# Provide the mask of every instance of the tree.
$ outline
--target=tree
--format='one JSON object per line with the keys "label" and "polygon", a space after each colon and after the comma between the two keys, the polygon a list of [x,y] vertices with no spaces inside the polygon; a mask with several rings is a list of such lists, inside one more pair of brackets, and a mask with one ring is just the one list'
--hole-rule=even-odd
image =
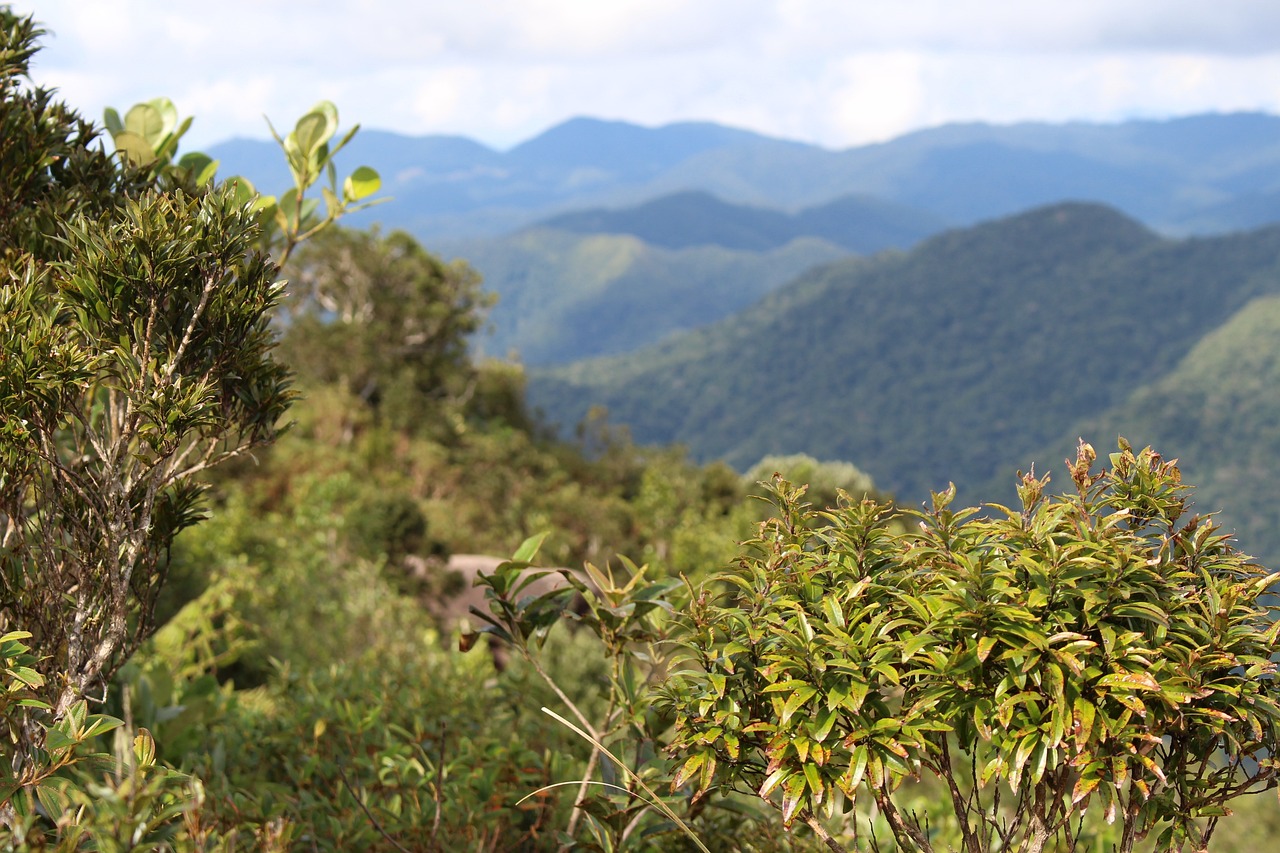
{"label": "tree", "polygon": [[[284,267],[298,246],[328,228],[344,216],[385,201],[385,198],[368,200],[382,186],[378,172],[367,166],[357,167],[338,188],[335,156],[355,137],[360,125],[352,126],[336,144],[330,145],[339,128],[338,109],[330,101],[320,101],[298,120],[293,131],[282,137],[268,120],[270,131],[282,150],[294,184],[277,196],[259,195],[251,182],[241,176],[230,179],[238,188],[238,199],[258,213],[261,230],[260,246]],[[201,152],[189,152],[175,160],[179,142],[194,120],[190,117],[180,120],[176,107],[168,98],[160,97],[130,107],[122,119],[117,111],[107,107],[103,118],[117,152],[128,163],[154,177],[161,188],[197,189],[208,184],[216,174],[218,162]],[[328,184],[321,186],[325,214],[320,216],[318,199],[307,198],[307,193],[324,176]]]}
{"label": "tree", "polygon": [[164,577],[167,551],[174,535],[200,518],[198,472],[270,441],[291,398],[288,371],[273,358],[274,339],[266,317],[283,292],[274,263],[253,248],[259,236],[255,212],[241,204],[235,187],[209,187],[201,192],[159,192],[148,174],[89,146],[96,135],[67,108],[50,102],[47,91],[22,87],[38,29],[5,11],[3,96],[5,229],[0,311],[0,409],[5,415],[0,441],[0,545],[0,616],[6,629],[31,631],[33,648],[53,673],[43,697],[57,719],[86,694],[98,692],[151,628],[151,610]]}
{"label": "tree", "polygon": [[[927,821],[903,805],[907,780],[934,777],[954,814],[956,844],[967,853],[997,850],[1039,851],[1052,842],[1076,850],[1087,810],[1115,826],[1115,849],[1125,853],[1150,833],[1158,850],[1204,849],[1233,797],[1276,786],[1275,750],[1280,742],[1280,692],[1275,679],[1280,627],[1266,591],[1280,576],[1251,563],[1207,517],[1184,517],[1188,497],[1177,467],[1148,448],[1136,452],[1122,441],[1107,470],[1093,472],[1094,450],[1083,441],[1070,471],[1076,493],[1046,498],[1047,478],[1020,477],[1021,509],[952,510],[953,488],[936,496],[915,531],[896,535],[886,527],[886,508],[868,500],[818,514],[801,504],[803,489],[775,483],[779,515],[763,524],[737,569],[703,588],[691,607],[692,649],[698,668],[674,676],[666,689],[678,730],[672,746],[686,757],[675,786],[746,786],[779,807],[785,824],[802,818],[837,851],[842,846],[819,819],[870,801],[901,849],[932,851],[938,842]],[[856,846],[866,821],[846,825]]]}
{"label": "tree", "polygon": [[463,262],[446,263],[425,250],[408,233],[394,232],[389,235],[334,229],[314,240],[295,258],[291,300],[284,318],[284,352],[304,381],[338,384],[400,428],[439,422],[451,403],[463,400],[473,389],[474,373],[468,354],[467,337],[483,323],[482,310],[493,301],[481,291],[479,275]]}

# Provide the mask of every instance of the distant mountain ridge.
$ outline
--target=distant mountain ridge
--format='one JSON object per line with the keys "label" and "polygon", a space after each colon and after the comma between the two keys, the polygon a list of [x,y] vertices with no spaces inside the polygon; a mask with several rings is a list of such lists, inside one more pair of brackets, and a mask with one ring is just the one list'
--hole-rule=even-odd
{"label": "distant mountain ridge", "polygon": [[538,224],[543,227],[584,234],[600,233],[629,234],[656,246],[671,249],[716,245],[731,249],[762,251],[776,249],[803,237],[821,239],[856,253],[872,253],[887,248],[905,248],[945,228],[945,221],[926,213],[864,196],[848,196],[794,213],[762,207],[730,204],[707,192],[692,190],[665,196],[629,208],[596,208],[557,215]]}
{"label": "distant mountain ridge", "polygon": [[[411,137],[365,129],[341,156],[346,165],[366,163],[382,171],[392,202],[367,212],[365,219],[411,230],[429,243],[440,237],[472,237],[514,230],[567,211],[598,207],[623,207],[690,190],[708,191],[726,202],[794,211],[853,194],[916,210],[953,225],[964,225],[1067,199],[1107,203],[1157,229],[1172,233],[1215,233],[1280,221],[1280,119],[1269,114],[1205,114],[1165,121],[1131,121],[1115,124],[955,124],[911,133],[888,142],[837,151],[707,123],[682,123],[653,128],[587,118],[572,119],[504,153],[458,136]],[[222,161],[222,174],[242,173],[270,192],[287,183],[273,143],[234,139],[211,147],[209,153]]]}
{"label": "distant mountain ridge", "polygon": [[[1011,498],[1014,469],[1059,470],[1064,434],[1085,424],[1106,424],[1092,438],[1103,453],[1116,436],[1108,432],[1141,388],[1158,386],[1205,339],[1257,298],[1280,293],[1280,227],[1212,238],[1166,239],[1112,209],[1090,204],[1061,204],[933,237],[906,254],[851,259],[814,270],[725,321],[635,352],[531,373],[530,401],[561,424],[573,424],[593,405],[605,405],[614,423],[627,426],[639,442],[686,444],[699,459],[721,457],[744,469],[766,454],[798,452],[852,461],[899,497],[913,504],[952,481],[961,486],[964,500]],[[1242,431],[1262,431],[1280,450],[1280,418],[1239,426]],[[1280,354],[1280,341],[1256,340],[1254,345]]]}
{"label": "distant mountain ridge", "polygon": [[527,365],[544,365],[625,352],[654,342],[672,333],[692,329],[729,316],[812,267],[847,256],[846,249],[818,239],[800,238],[775,248],[760,250],[732,249],[717,245],[694,245],[676,249],[653,245],[631,235],[614,233],[581,234],[537,226],[508,236],[444,242],[438,247],[448,255],[463,257],[483,274],[486,288],[501,297],[489,315],[490,329],[474,338],[479,354],[497,357],[514,355]]}

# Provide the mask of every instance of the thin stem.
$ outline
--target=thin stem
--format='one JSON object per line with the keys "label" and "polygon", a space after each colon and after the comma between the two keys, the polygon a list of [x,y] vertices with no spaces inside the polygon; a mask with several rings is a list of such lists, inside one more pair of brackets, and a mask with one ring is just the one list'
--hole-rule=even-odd
{"label": "thin stem", "polygon": [[821,841],[834,853],[847,853],[846,849],[841,845],[835,839],[826,829],[818,818],[808,810],[804,810],[801,814],[801,818],[810,828]]}

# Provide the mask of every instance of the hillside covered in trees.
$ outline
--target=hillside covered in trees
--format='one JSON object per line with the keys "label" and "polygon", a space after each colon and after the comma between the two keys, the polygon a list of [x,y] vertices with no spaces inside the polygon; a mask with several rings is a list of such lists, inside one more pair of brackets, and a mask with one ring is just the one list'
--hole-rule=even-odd
{"label": "hillside covered in trees", "polygon": [[[938,490],[922,510],[891,498],[942,476],[964,481],[964,500],[1012,455],[1051,449],[1066,428],[1134,428],[1181,446],[1217,434],[1207,497],[1263,480],[1273,441],[1267,392],[1280,361],[1265,344],[1280,330],[1280,229],[1174,241],[1098,204],[1061,204],[930,238],[914,249],[843,259],[842,214],[920,223],[909,209],[858,197],[786,215],[684,194],[666,202],[721,211],[725,228],[680,235],[655,229],[654,207],[602,210],[505,238],[506,285],[529,285],[515,311],[540,323],[527,347],[581,327],[548,361],[588,349],[601,324],[618,329],[604,353],[663,338],[645,348],[533,374],[476,346],[494,300],[470,263],[438,255],[405,230],[348,228],[377,198],[383,177],[368,165],[338,172],[334,159],[356,135],[323,100],[277,139],[292,188],[274,197],[179,144],[190,123],[163,97],[87,122],[28,77],[42,32],[34,22],[0,6],[0,731],[0,846],[12,850],[307,851],[939,851],[1203,850],[1263,852],[1280,823],[1270,792],[1280,781],[1280,635],[1268,572],[1194,511],[1179,466],[1149,448],[1077,442],[1063,477],[998,475],[1012,510],[959,509],[956,488]],[[577,144],[593,144],[590,167],[639,184],[754,137],[705,124],[663,130],[664,156],[641,168],[628,159],[635,128],[577,121],[484,165],[487,177],[516,162],[550,184],[582,171]],[[486,153],[460,140],[436,142],[458,169]],[[541,305],[573,266],[560,304]],[[566,419],[557,433],[530,401]],[[694,449],[632,442],[685,439]],[[822,458],[791,451],[814,440]]]}
{"label": "hillside covered in trees", "polygon": [[[622,357],[589,361],[533,374],[530,400],[554,421],[569,425],[600,404],[641,443],[682,442],[696,457],[746,465],[767,453],[802,452],[857,461],[886,489],[913,504],[949,482],[1007,490],[1014,470],[1056,471],[1081,429],[1092,435],[1130,434],[1135,441],[1153,441],[1192,464],[1201,454],[1213,458],[1230,432],[1176,425],[1215,412],[1241,430],[1273,434],[1267,394],[1239,393],[1220,411],[1211,403],[1188,408],[1180,420],[1140,414],[1156,405],[1179,409],[1181,373],[1213,371],[1224,380],[1221,394],[1245,381],[1234,362],[1220,355],[1209,367],[1200,343],[1233,322],[1231,340],[1265,360],[1275,345],[1267,334],[1237,337],[1258,298],[1275,292],[1280,280],[1280,231],[1270,229],[1211,238],[1167,239],[1106,207],[1066,203],[936,237],[907,253],[838,262],[808,273],[729,320]],[[1212,493],[1238,525],[1245,545],[1270,556],[1280,545],[1264,522],[1249,524],[1249,506],[1267,506],[1242,480]],[[1263,380],[1249,372],[1250,389]]]}

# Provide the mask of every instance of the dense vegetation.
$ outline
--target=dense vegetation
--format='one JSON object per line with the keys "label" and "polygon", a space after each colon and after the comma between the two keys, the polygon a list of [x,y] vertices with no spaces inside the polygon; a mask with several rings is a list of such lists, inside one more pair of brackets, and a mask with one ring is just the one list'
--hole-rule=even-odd
{"label": "dense vegetation", "polygon": [[[820,457],[857,459],[881,485],[913,505],[948,481],[1008,496],[1009,471],[1036,464],[1049,471],[1071,451],[1063,431],[1117,409],[1138,389],[1159,381],[1202,340],[1260,295],[1275,292],[1280,282],[1280,231],[1273,229],[1214,238],[1165,240],[1109,209],[1069,203],[933,238],[910,253],[842,262],[809,273],[732,318],[701,331],[623,356],[535,373],[530,398],[554,420],[572,424],[589,406],[602,405],[641,442],[685,442],[698,459],[722,457],[741,467],[767,453],[801,451]],[[1178,442],[1169,452],[1194,460],[1214,432],[1153,433],[1150,437]],[[1213,495],[1243,521],[1265,503],[1243,489],[1230,497],[1220,489]],[[1239,346],[1270,353],[1272,339],[1263,334]],[[1139,421],[1112,420],[1098,429],[1140,428]],[[1263,416],[1246,428],[1272,430],[1272,421]]]}
{"label": "dense vegetation", "polygon": [[1183,460],[1187,477],[1198,485],[1198,503],[1201,511],[1222,509],[1224,522],[1234,531],[1245,548],[1270,565],[1280,556],[1280,530],[1273,510],[1280,495],[1272,470],[1280,448],[1280,412],[1275,411],[1275,388],[1280,387],[1280,303],[1273,294],[1250,300],[1219,327],[1199,340],[1186,356],[1158,380],[1140,387],[1105,412],[1074,424],[1070,431],[1036,457],[1047,460],[1061,457],[1078,435],[1126,435],[1141,443],[1154,445]]}
{"label": "dense vegetation", "polygon": [[656,246],[675,249],[704,245],[760,251],[779,248],[801,237],[819,237],[855,253],[868,254],[886,248],[905,248],[942,229],[942,220],[871,198],[849,196],[794,213],[727,203],[706,192],[689,191],[665,196],[631,208],[581,210],[554,216],[540,225],[575,233],[630,234]]}
{"label": "dense vegetation", "polygon": [[465,258],[483,274],[487,289],[503,295],[489,315],[488,329],[474,341],[479,350],[501,358],[516,354],[523,363],[533,365],[561,363],[599,355],[629,352],[678,331],[696,328],[734,314],[811,267],[843,257],[846,253],[830,243],[814,239],[801,239],[768,251],[733,250],[715,246],[701,246],[675,250],[662,249],[622,234],[577,235],[539,227],[500,238],[454,241],[442,245],[442,251]]}
{"label": "dense vegetation", "polygon": [[[438,259],[405,233],[341,231],[335,223],[377,191],[378,174],[362,166],[339,185],[329,163],[342,145],[336,108],[322,101],[279,138],[293,183],[277,197],[259,196],[240,178],[218,183],[213,160],[176,152],[185,124],[163,98],[106,117],[118,154],[103,154],[94,128],[25,80],[38,29],[0,9],[0,413],[0,718],[8,738],[0,771],[0,845],[13,850],[812,850],[850,845],[903,850],[959,837],[973,853],[1008,848],[1030,793],[1032,838],[1128,846],[1139,831],[1167,828],[1172,843],[1207,841],[1229,799],[1273,785],[1275,632],[1257,598],[1271,579],[1198,519],[1181,522],[1185,491],[1175,465],[1125,446],[1099,474],[1086,446],[1070,472],[1077,496],[1046,499],[1047,479],[1022,479],[1023,509],[1000,524],[950,510],[947,492],[917,534],[857,466],[798,455],[762,458],[744,478],[723,464],[695,465],[679,449],[643,449],[593,411],[567,442],[544,431],[526,411],[519,368],[474,360],[468,345],[489,302],[470,266]],[[983,779],[1011,796],[943,813],[939,791],[899,782],[949,749],[971,750],[975,731],[996,747]],[[514,554],[475,581],[485,598],[469,616],[439,606],[469,593],[459,554],[477,551]],[[833,732],[853,756],[848,812],[831,809]],[[806,644],[849,641],[849,617],[864,605],[862,660],[811,654]],[[871,735],[835,718],[867,709],[908,715],[870,720]],[[1091,796],[1114,804],[1074,826],[1047,823],[1084,810]],[[758,742],[769,732],[767,778],[756,786]],[[746,499],[768,478],[777,507]],[[1045,806],[1047,785],[1060,798],[1074,779],[1070,805]],[[327,173],[323,208],[307,197]],[[933,681],[904,665],[932,664]],[[1255,828],[1274,817],[1255,806]],[[538,559],[572,568],[537,571]]]}

